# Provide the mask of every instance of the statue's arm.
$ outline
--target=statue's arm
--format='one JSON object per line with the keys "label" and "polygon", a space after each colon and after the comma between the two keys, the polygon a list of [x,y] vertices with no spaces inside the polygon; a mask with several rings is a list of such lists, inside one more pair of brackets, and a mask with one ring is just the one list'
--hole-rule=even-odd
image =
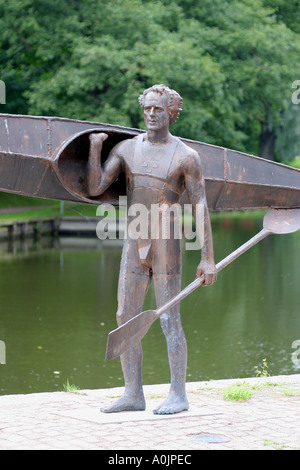
{"label": "statue's arm", "polygon": [[201,261],[197,269],[197,276],[199,277],[204,273],[205,280],[204,284],[209,285],[216,281],[217,277],[217,271],[215,265],[214,258],[213,241],[211,225],[205,190],[205,183],[201,161],[197,152],[193,151],[189,151],[185,159],[184,172],[185,185],[189,200],[192,205],[194,218],[196,227],[196,231],[198,238],[202,243],[201,252]]}
{"label": "statue's arm", "polygon": [[101,133],[92,133],[90,136],[90,148],[87,169],[87,182],[88,194],[91,196],[97,196],[103,194],[106,190],[118,177],[122,170],[122,161],[118,151],[119,145],[113,148],[103,166],[101,164],[101,153],[103,142],[107,139],[107,134]]}

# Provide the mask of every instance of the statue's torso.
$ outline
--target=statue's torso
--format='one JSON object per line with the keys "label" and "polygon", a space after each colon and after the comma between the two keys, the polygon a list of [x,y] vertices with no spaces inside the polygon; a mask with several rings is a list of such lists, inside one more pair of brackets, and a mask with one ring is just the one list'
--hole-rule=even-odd
{"label": "statue's torso", "polygon": [[150,209],[152,204],[166,204],[171,205],[179,202],[179,199],[184,190],[180,166],[180,159],[178,156],[178,148],[181,142],[177,138],[172,136],[169,144],[161,145],[151,145],[144,141],[144,135],[140,135],[132,141],[132,153],[124,158],[124,167],[126,175],[127,193],[128,200],[130,204],[138,203],[143,204]]}
{"label": "statue's torso", "polygon": [[[127,196],[127,203],[129,212],[137,205],[143,205],[149,217],[142,218],[140,213],[132,211],[128,218],[128,238],[124,246],[124,258],[129,265],[132,272],[149,267],[156,273],[180,273],[181,267],[180,249],[181,239],[181,210],[178,204],[180,197],[184,190],[184,186],[178,149],[180,140],[172,136],[168,145],[148,146],[143,140],[144,134],[132,140],[131,152],[123,156],[123,165],[126,176]],[[138,226],[141,236],[133,240],[130,228],[136,229],[138,225],[133,223],[138,215],[140,223],[147,223],[147,233],[145,237],[145,230]],[[164,212],[165,208],[169,209],[172,205],[175,210]],[[140,206],[136,206],[137,212]]]}

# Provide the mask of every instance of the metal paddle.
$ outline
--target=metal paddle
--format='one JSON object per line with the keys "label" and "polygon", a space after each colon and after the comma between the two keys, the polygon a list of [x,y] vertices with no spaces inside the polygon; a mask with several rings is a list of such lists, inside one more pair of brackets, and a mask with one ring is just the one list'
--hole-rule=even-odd
{"label": "metal paddle", "polygon": [[[154,321],[164,313],[204,283],[204,275],[197,278],[179,293],[164,305],[156,310],[147,310],[137,315],[116,329],[109,333],[107,342],[106,355],[105,359],[110,360],[119,356],[137,344],[144,336]],[[241,255],[270,234],[285,234],[294,232],[300,230],[300,209],[273,209],[266,214],[263,221],[263,229],[257,234],[240,247],[225,258],[216,265],[217,271],[221,270]]]}

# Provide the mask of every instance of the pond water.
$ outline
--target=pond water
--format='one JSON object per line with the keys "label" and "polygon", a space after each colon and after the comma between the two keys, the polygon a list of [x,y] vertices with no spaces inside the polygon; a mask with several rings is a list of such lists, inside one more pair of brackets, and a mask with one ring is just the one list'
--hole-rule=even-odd
{"label": "pond water", "polygon": [[[109,388],[124,385],[119,358],[108,362],[104,360],[107,336],[110,331],[116,328],[115,314],[117,306],[116,297],[122,242],[108,241],[104,243],[97,239],[62,238],[20,242],[3,246],[0,252],[0,340],[6,344],[6,363],[0,365],[0,395],[62,390],[67,381],[83,389]],[[295,234],[270,236],[219,273],[218,281],[212,287],[200,288],[183,300],[181,306],[182,320],[188,343],[188,360],[187,381],[250,377],[256,374],[255,366],[262,370],[262,360],[266,358],[269,374],[274,375],[299,373],[300,367],[293,358],[293,343],[300,339],[299,295],[300,267],[300,232]],[[262,218],[216,218],[212,225],[216,263],[250,238],[261,229]],[[158,322],[155,322],[143,340],[143,378],[145,384],[166,383],[170,381],[165,341]],[[183,251],[183,287],[194,279],[199,257],[198,251]],[[154,295],[150,287],[144,309],[155,308]]]}

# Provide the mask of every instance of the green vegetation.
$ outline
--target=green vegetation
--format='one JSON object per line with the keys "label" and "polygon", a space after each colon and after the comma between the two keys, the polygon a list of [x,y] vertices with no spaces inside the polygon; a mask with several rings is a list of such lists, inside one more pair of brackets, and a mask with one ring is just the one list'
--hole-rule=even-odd
{"label": "green vegetation", "polygon": [[[300,391],[296,385],[296,387],[282,382],[260,381],[257,383],[250,384],[250,383],[244,381],[243,383],[238,382],[225,389],[223,392],[223,397],[225,400],[240,401],[245,401],[250,399],[253,395],[254,391],[258,392],[264,390],[269,390],[273,389],[274,396],[287,398],[294,399],[298,399],[300,395]],[[264,373],[257,374],[257,377],[264,378],[269,377],[269,375],[265,370]],[[199,394],[201,391],[199,388]]]}
{"label": "green vegetation", "polygon": [[299,134],[300,106],[292,103],[293,83],[300,78],[300,14],[298,0],[220,0],[195,2],[191,0],[87,0],[72,2],[65,0],[0,0],[0,50],[1,78],[6,84],[7,104],[1,106],[1,112],[25,114],[52,115],[138,127],[144,127],[142,113],[136,97],[147,87],[157,82],[164,83],[177,90],[183,97],[183,108],[180,119],[172,128],[174,134],[287,162],[300,154]]}
{"label": "green vegetation", "polygon": [[294,166],[292,167],[299,168],[300,170],[300,157],[295,157],[291,162],[290,160],[289,165]]}
{"label": "green vegetation", "polygon": [[249,400],[252,396],[253,394],[249,387],[249,385],[244,382],[242,384],[240,383],[236,383],[238,384],[229,387],[224,391],[223,398],[227,400],[240,401],[244,401]]}
{"label": "green vegetation", "polygon": [[69,383],[69,379],[68,378],[66,382],[63,386],[64,391],[67,392],[72,393],[76,392],[75,393],[79,391],[80,390],[79,387],[78,387],[74,385]]}
{"label": "green vegetation", "polygon": [[282,390],[282,394],[286,397],[295,398],[300,398],[300,390],[292,390],[292,389],[288,387]]}
{"label": "green vegetation", "polygon": [[27,221],[39,218],[48,218],[57,217],[61,215],[66,216],[95,217],[96,215],[97,206],[93,205],[68,202],[63,202],[62,206],[60,201],[50,200],[24,196],[2,192],[0,194],[0,223],[9,220],[20,220]]}
{"label": "green vegetation", "polygon": [[[80,2],[70,2],[66,0],[0,0],[0,79],[6,84],[6,104],[0,104],[1,113],[51,115],[144,128],[143,114],[136,98],[143,90],[154,83],[165,83],[179,92],[183,98],[183,107],[180,118],[172,127],[172,132],[176,135],[243,151],[279,161],[300,168],[300,104],[292,104],[293,83],[300,79],[300,12],[298,0],[214,0],[203,0],[198,4],[191,0],[113,0],[84,0]],[[21,218],[56,215],[62,211],[59,202],[0,193],[0,209],[11,207],[36,207],[36,209],[20,213]],[[64,203],[64,215],[95,215],[95,207]],[[11,218],[6,214],[0,214],[0,219]]]}
{"label": "green vegetation", "polygon": [[259,377],[268,377],[271,375],[268,373],[268,369],[267,360],[265,359],[263,359],[261,364],[260,366],[256,366],[254,367],[256,372],[256,376]]}
{"label": "green vegetation", "polygon": [[40,207],[51,206],[55,204],[55,202],[51,200],[24,196],[20,196],[16,194],[1,192],[0,205],[0,209],[8,208],[13,207]]}
{"label": "green vegetation", "polygon": [[282,450],[289,447],[288,446],[288,445],[281,443],[279,443],[276,441],[268,439],[265,439],[264,442],[264,446],[270,446],[274,448],[276,450]]}

